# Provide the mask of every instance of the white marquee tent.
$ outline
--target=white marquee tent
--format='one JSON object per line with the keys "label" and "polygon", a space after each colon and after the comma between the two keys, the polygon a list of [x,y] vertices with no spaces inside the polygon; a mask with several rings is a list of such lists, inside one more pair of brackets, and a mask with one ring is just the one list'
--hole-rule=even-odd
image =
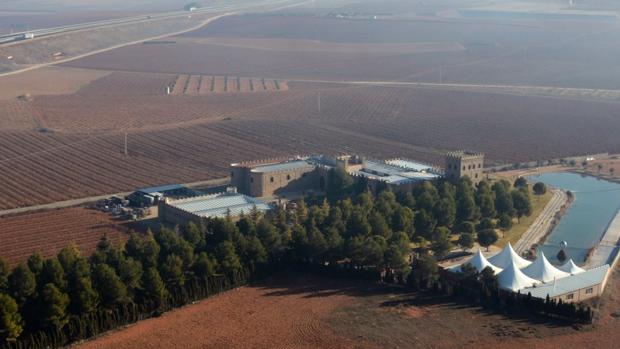
{"label": "white marquee tent", "polygon": [[570,274],[561,270],[552,265],[547,259],[542,251],[541,252],[537,259],[531,264],[525,268],[521,270],[525,275],[533,279],[541,281],[545,283],[553,281],[570,275]]}
{"label": "white marquee tent", "polygon": [[463,263],[458,265],[451,268],[451,270],[456,272],[460,272],[462,267],[467,264],[471,264],[478,272],[480,272],[487,267],[490,267],[496,274],[501,273],[502,269],[495,266],[490,263],[484,256],[480,250],[475,254]]}
{"label": "white marquee tent", "polygon": [[506,247],[499,253],[489,258],[488,261],[492,264],[502,269],[506,269],[514,263],[518,269],[524,268],[533,263],[521,257],[515,252],[510,243],[508,243]]}
{"label": "white marquee tent", "polygon": [[563,265],[559,267],[559,270],[568,273],[572,275],[583,273],[585,270],[579,267],[574,263],[572,259],[568,259],[570,260]]}
{"label": "white marquee tent", "polygon": [[525,275],[519,268],[514,260],[511,264],[500,273],[498,275],[498,282],[500,287],[514,292],[527,287],[531,287],[540,283],[539,281],[531,278]]}

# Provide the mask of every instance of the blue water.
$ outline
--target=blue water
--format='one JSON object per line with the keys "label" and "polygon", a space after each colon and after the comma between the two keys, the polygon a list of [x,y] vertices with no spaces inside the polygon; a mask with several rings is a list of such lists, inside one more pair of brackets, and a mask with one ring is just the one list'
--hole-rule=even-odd
{"label": "blue water", "polygon": [[578,264],[583,263],[589,249],[596,245],[617,213],[620,208],[620,184],[598,179],[590,176],[584,176],[573,173],[548,173],[527,178],[533,183],[539,181],[556,188],[573,191],[575,199],[571,206],[547,239],[541,249],[553,264],[560,264],[556,256],[560,249],[559,244],[564,240],[568,242],[567,254]]}

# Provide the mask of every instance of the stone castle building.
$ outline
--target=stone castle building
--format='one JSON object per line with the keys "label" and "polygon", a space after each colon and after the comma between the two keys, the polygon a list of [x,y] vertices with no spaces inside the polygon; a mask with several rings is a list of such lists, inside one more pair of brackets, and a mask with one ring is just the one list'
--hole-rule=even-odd
{"label": "stone castle building", "polygon": [[452,180],[456,180],[467,175],[475,185],[484,179],[483,169],[484,169],[484,153],[465,151],[456,151],[454,152],[450,152],[446,154],[444,174],[447,179]]}
{"label": "stone castle building", "polygon": [[384,186],[402,189],[410,188],[416,183],[427,180],[433,180],[441,177],[441,171],[430,165],[404,159],[382,160],[368,160],[359,156],[344,155],[335,157],[320,155],[283,159],[273,159],[260,161],[230,164],[231,185],[236,187],[242,193],[256,197],[270,197],[297,192],[303,194],[307,191],[325,191],[330,170],[337,168],[343,170],[356,179],[365,178],[369,187],[373,192]]}

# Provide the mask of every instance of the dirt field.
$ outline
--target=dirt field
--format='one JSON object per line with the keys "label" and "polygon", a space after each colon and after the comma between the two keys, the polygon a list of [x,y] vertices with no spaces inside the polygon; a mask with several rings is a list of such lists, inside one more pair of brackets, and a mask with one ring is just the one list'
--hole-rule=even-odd
{"label": "dirt field", "polygon": [[210,18],[216,17],[210,14],[200,14],[192,16],[135,23],[110,27],[79,31],[65,34],[39,38],[26,42],[18,42],[0,47],[0,72],[18,70],[32,65],[45,64],[73,57],[77,57],[97,51],[124,44],[190,29],[200,25]]}
{"label": "dirt field", "polygon": [[107,11],[96,11],[92,12],[78,11],[53,11],[32,12],[32,7],[28,9],[24,8],[24,12],[0,12],[0,34],[8,34],[12,32],[19,32],[37,29],[55,27],[116,18],[131,16],[135,14],[128,11],[119,12]]}
{"label": "dirt field", "polygon": [[[545,98],[385,87],[346,87],[291,83],[288,91],[252,93],[206,93],[197,95],[165,96],[165,87],[174,82],[177,75],[117,72],[94,81],[73,95],[35,96],[30,100],[11,100],[3,105],[9,116],[3,120],[0,167],[11,185],[0,188],[0,193],[5,199],[0,205],[0,209],[25,206],[94,195],[132,190],[142,186],[180,182],[191,182],[226,176],[228,163],[274,156],[323,152],[345,152],[365,154],[372,157],[407,157],[441,164],[443,151],[463,147],[485,151],[490,162],[511,162],[562,157],[576,154],[620,151],[620,143],[615,141],[616,116],[620,104],[605,102],[564,101],[559,105],[556,99]],[[199,90],[219,91],[275,89],[275,82],[243,79],[237,84],[236,78],[203,77]],[[129,136],[129,159],[123,156],[123,138],[126,131]],[[321,96],[321,111],[318,107],[319,92]]]}
{"label": "dirt field", "polygon": [[[585,170],[590,173],[604,178],[617,179],[620,177],[620,161],[618,158],[614,159],[597,160],[588,162],[587,166]],[[578,163],[577,166],[581,166]]]}
{"label": "dirt field", "polygon": [[110,74],[106,71],[77,69],[62,67],[48,67],[28,72],[18,75],[6,76],[0,77],[0,103],[4,100],[9,100],[24,95],[57,95],[70,94],[74,93],[84,86],[93,81]]}
{"label": "dirt field", "polygon": [[217,93],[254,92],[262,92],[266,91],[270,92],[287,91],[289,88],[287,81],[268,79],[262,79],[242,77],[226,76],[205,76],[180,74],[172,85],[165,85],[170,87],[170,94],[174,96],[183,95],[195,96],[200,94]]}
{"label": "dirt field", "polygon": [[[377,20],[344,20],[311,16],[287,16],[243,15],[219,20],[201,30],[158,43],[140,44],[78,60],[66,65],[117,70],[82,86],[79,90],[59,95],[36,93],[29,98],[0,101],[0,168],[10,186],[0,187],[0,208],[11,208],[128,190],[147,185],[198,181],[226,175],[229,162],[317,152],[358,153],[373,157],[405,157],[441,164],[443,151],[468,148],[486,152],[488,163],[496,164],[555,158],[587,153],[620,152],[620,143],[615,132],[620,103],[536,96],[520,96],[506,93],[449,91],[404,87],[378,87],[295,82],[294,77],[338,79],[385,79],[438,81],[440,68],[444,81],[539,83],[597,87],[616,82],[611,56],[617,50],[606,41],[620,26],[613,23],[593,23],[585,28],[566,21],[532,23],[459,20],[436,18],[391,21]],[[403,52],[427,45],[446,48],[457,43],[460,50],[447,52]],[[123,155],[124,132],[129,136],[129,159]],[[591,55],[583,59],[584,54],[606,50],[609,55]],[[77,83],[60,81],[75,90]]]}
{"label": "dirt field", "polygon": [[462,44],[455,42],[438,42],[402,43],[389,44],[381,43],[344,43],[324,42],[316,40],[290,39],[267,39],[253,38],[199,37],[185,37],[176,39],[177,42],[211,45],[216,46],[231,47],[281,52],[283,51],[304,52],[333,52],[344,53],[367,54],[371,52],[408,54],[419,53],[460,51],[465,49]]}
{"label": "dirt field", "polygon": [[56,254],[70,242],[76,243],[82,252],[87,255],[93,252],[98,242],[104,234],[116,243],[127,240],[127,236],[124,229],[106,213],[82,208],[69,208],[0,218],[0,255],[13,266],[24,261],[33,253],[37,251],[48,257]]}
{"label": "dirt field", "polygon": [[[511,21],[504,23],[489,21],[434,19],[396,21],[384,20],[347,20],[309,16],[290,16],[247,15],[224,18],[201,30],[186,34],[173,45],[139,45],[95,56],[68,64],[79,67],[175,73],[187,73],[212,75],[261,76],[273,78],[308,78],[368,80],[396,80],[438,82],[440,72],[444,82],[461,83],[510,84],[600,88],[616,89],[620,81],[613,54],[620,52],[612,43],[620,28],[620,24],[614,22],[590,23],[585,27],[579,23],[564,21],[528,22],[523,23]],[[465,49],[446,52],[393,52],[381,45],[420,45],[429,44],[449,46],[456,44]],[[307,40],[320,46],[321,51],[298,47]],[[299,41],[287,50],[281,43]],[[365,47],[365,50],[355,50],[350,47]]]}
{"label": "dirt field", "polygon": [[[591,341],[599,348],[612,348],[619,335],[614,327],[618,320],[611,317],[593,330],[587,329],[576,331],[572,328],[542,321],[516,320],[432,297],[343,280],[326,279],[301,275],[292,277],[280,276],[251,287],[244,287],[167,314],[159,318],[144,321],[128,328],[78,346],[82,348],[326,348],[442,348],[468,347],[521,348],[525,347],[546,348],[565,347],[560,343],[571,343],[572,348],[581,348]],[[608,308],[616,307],[616,302]]]}
{"label": "dirt field", "polygon": [[95,348],[219,348],[376,348],[376,346],[344,338],[331,329],[327,321],[331,313],[337,308],[351,303],[353,299],[347,292],[346,287],[356,287],[351,283],[300,277],[292,280],[290,285],[287,280],[278,279],[255,287],[244,287],[165,315],[159,318],[145,321],[122,331],[112,333],[99,339],[77,346],[84,349]]}

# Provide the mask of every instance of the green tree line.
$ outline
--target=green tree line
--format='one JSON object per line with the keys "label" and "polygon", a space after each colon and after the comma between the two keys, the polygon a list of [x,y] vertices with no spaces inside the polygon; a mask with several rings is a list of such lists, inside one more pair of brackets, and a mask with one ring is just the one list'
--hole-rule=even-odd
{"label": "green tree line", "polygon": [[[139,312],[168,310],[172,300],[195,298],[229,286],[241,284],[250,275],[265,271],[272,272],[292,264],[340,267],[351,270],[374,271],[385,281],[405,282],[411,270],[411,243],[415,242],[421,251],[432,251],[433,257],[442,258],[453,248],[453,235],[463,248],[470,248],[477,238],[482,245],[492,244],[493,238],[484,237],[498,226],[504,227],[519,217],[531,214],[531,205],[528,192],[503,181],[491,184],[483,181],[475,188],[466,177],[455,185],[445,181],[425,182],[408,191],[383,190],[376,197],[360,185],[352,185],[349,178],[338,176],[338,181],[329,181],[340,200],[325,200],[309,204],[303,201],[287,209],[276,207],[265,215],[254,210],[234,221],[231,217],[212,219],[201,225],[190,223],[185,227],[165,228],[142,235],[133,233],[125,244],[117,247],[104,237],[90,257],[83,256],[75,244],[70,244],[52,258],[44,258],[37,252],[11,270],[0,258],[0,338],[4,343],[41,332],[54,333],[70,329],[72,334],[116,313],[135,318]],[[213,280],[219,280],[220,286],[212,286]],[[181,300],[171,304],[184,304]],[[87,336],[80,332],[77,337]]]}

